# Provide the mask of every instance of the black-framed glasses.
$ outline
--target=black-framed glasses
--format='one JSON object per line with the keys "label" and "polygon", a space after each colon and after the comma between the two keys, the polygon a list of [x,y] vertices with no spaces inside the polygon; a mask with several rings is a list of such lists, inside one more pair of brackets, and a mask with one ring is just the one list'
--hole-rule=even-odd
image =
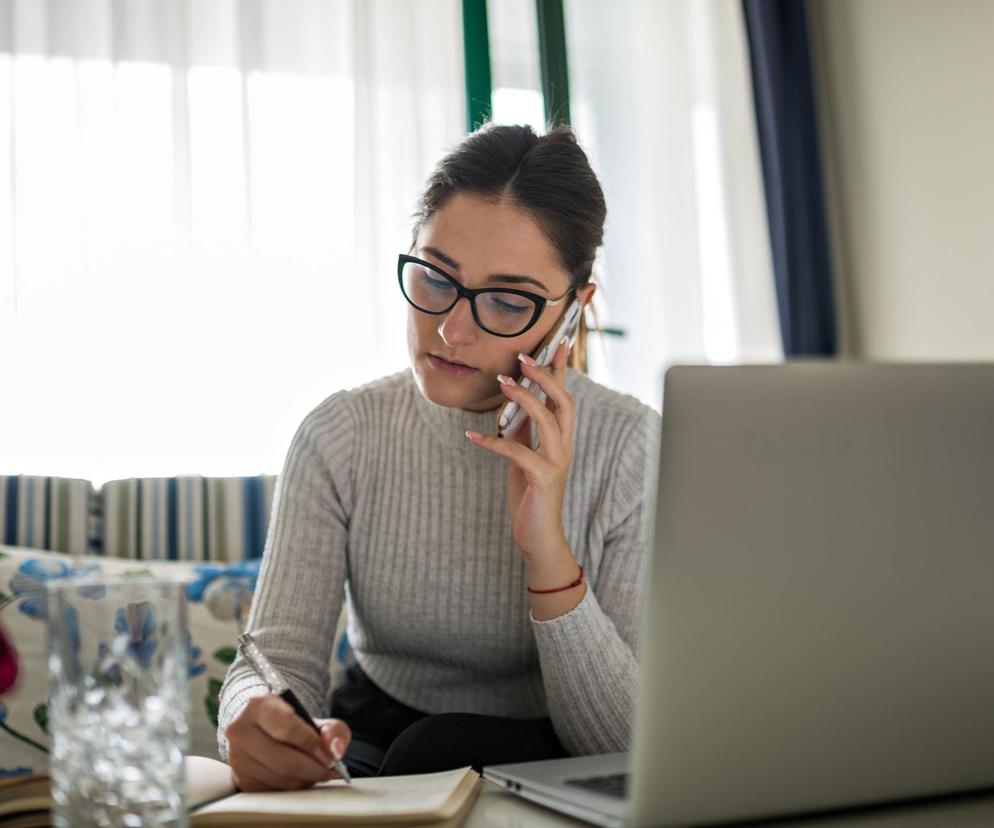
{"label": "black-framed glasses", "polygon": [[535,324],[546,307],[558,304],[573,292],[572,287],[559,297],[551,299],[526,291],[506,287],[471,289],[467,288],[433,264],[406,254],[400,254],[398,261],[398,276],[400,287],[407,301],[418,310],[433,315],[446,314],[463,297],[469,301],[474,319],[479,327],[488,333],[501,337],[512,337],[522,335]]}

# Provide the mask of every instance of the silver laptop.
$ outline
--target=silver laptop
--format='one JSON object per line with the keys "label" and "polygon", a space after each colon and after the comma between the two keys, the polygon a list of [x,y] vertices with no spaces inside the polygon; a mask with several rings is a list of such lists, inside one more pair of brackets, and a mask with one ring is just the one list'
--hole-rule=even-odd
{"label": "silver laptop", "polygon": [[787,816],[994,787],[994,365],[892,365],[841,363],[797,363],[777,366],[671,368],[666,375],[653,550],[640,647],[641,687],[632,753],[487,767],[483,776],[547,806],[600,825],[686,825]]}

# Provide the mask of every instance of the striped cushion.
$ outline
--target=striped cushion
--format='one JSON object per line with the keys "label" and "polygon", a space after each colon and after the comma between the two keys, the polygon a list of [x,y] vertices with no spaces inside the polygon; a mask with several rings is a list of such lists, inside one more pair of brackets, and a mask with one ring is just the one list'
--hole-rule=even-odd
{"label": "striped cushion", "polygon": [[98,499],[90,481],[76,479],[20,475],[16,476],[0,476],[0,543],[59,551],[76,555],[91,554],[99,548]]}
{"label": "striped cushion", "polygon": [[239,478],[208,478],[197,476],[162,478],[136,478],[106,482],[102,488],[103,544],[104,554],[111,557],[153,560],[236,561],[261,557],[263,550],[276,477],[265,475]]}

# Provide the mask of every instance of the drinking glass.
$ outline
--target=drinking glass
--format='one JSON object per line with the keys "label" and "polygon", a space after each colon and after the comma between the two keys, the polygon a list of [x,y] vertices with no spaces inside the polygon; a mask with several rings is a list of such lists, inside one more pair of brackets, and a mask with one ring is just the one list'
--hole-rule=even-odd
{"label": "drinking glass", "polygon": [[51,767],[54,825],[60,828],[83,826],[187,826],[182,756],[188,745],[188,681],[187,662],[190,642],[186,619],[185,586],[182,582],[144,577],[103,577],[60,580],[46,588],[49,629],[49,730],[52,738]]}

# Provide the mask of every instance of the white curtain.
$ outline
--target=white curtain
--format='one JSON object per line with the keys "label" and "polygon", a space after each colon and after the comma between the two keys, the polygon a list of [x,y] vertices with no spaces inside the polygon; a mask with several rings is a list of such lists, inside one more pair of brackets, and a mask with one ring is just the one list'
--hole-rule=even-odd
{"label": "white curtain", "polygon": [[460,0],[0,0],[0,472],[76,475],[94,479],[186,473],[247,474],[278,471],[293,430],[305,413],[329,393],[406,366],[405,303],[396,286],[394,258],[407,247],[414,203],[433,164],[465,131]]}
{"label": "white curtain", "polygon": [[[461,3],[448,0],[0,0],[0,472],[76,475],[92,479],[186,473],[245,474],[277,471],[296,422],[327,393],[406,366],[403,301],[396,289],[393,258],[407,243],[414,201],[435,160],[464,133]],[[661,370],[676,361],[763,361],[781,358],[743,21],[739,0],[565,0],[573,121],[606,190],[609,212],[605,248],[597,269],[600,323],[624,328],[626,336],[592,341],[593,377],[659,407]],[[490,0],[495,120],[539,123],[541,107],[533,0]]]}
{"label": "white curtain", "polygon": [[[675,362],[720,363],[782,360],[744,22],[738,0],[564,0],[572,121],[606,192],[608,216],[603,254],[595,272],[601,289],[594,301],[602,324],[625,329],[625,338],[604,337],[591,343],[591,375],[660,408],[662,370]],[[522,59],[535,39],[534,0],[502,0],[500,14],[491,14],[495,84],[518,88],[494,97],[497,120],[513,120],[518,113],[509,103],[528,100],[538,85],[537,66]]]}

